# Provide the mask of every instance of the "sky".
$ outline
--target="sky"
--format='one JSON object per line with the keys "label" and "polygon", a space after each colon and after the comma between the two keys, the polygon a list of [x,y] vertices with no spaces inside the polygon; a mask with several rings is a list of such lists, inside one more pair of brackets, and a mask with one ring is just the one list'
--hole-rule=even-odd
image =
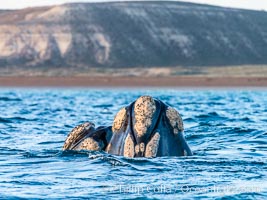
{"label": "sky", "polygon": [[[181,1],[199,3],[203,3],[207,4],[223,6],[237,8],[241,8],[259,10],[266,10],[267,12],[267,0],[179,0]],[[101,0],[1,0],[2,2],[0,5],[0,9],[16,9],[21,8],[38,6],[49,5],[61,4],[69,2],[101,2]],[[108,1],[113,1],[111,0],[105,0]]]}

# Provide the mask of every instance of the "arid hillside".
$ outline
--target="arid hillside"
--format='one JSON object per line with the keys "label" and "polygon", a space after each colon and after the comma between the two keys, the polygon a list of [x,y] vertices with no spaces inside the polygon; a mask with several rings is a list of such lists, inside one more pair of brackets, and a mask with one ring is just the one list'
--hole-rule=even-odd
{"label": "arid hillside", "polygon": [[254,11],[233,9],[204,5],[176,2],[165,2],[139,2],[85,3],[65,4],[60,6],[29,8],[20,10],[0,11],[0,68],[13,67],[19,68],[40,67],[100,68],[153,67],[194,66],[206,66],[267,64],[267,13],[263,11]]}

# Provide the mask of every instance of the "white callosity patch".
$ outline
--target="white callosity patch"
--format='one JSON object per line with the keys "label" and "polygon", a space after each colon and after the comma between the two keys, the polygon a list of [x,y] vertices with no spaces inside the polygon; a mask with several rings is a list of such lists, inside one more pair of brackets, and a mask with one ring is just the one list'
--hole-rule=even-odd
{"label": "white callosity patch", "polygon": [[137,154],[141,153],[143,156],[143,154],[145,151],[145,144],[143,143],[139,143],[141,144],[137,144],[135,147],[135,153]]}
{"label": "white callosity patch", "polygon": [[126,157],[132,157],[130,158],[134,157],[134,143],[129,133],[128,136],[126,138],[124,146],[124,150],[123,155]]}
{"label": "white callosity patch", "polygon": [[90,129],[90,127],[94,127],[95,125],[92,123],[86,122],[86,123],[79,125],[72,130],[69,134],[66,140],[65,141],[63,148],[63,150],[66,150],[70,148],[72,144],[73,144],[80,134]]}
{"label": "white callosity patch", "polygon": [[97,141],[92,138],[86,138],[86,139],[82,141],[81,145],[79,146],[78,150],[88,150],[99,151],[101,150],[103,146],[102,143],[98,143]]}
{"label": "white callosity patch", "polygon": [[145,149],[145,144],[144,143],[140,143],[140,147],[138,148],[140,148],[140,152],[143,153],[144,153]]}
{"label": "white callosity patch", "polygon": [[156,157],[158,149],[160,139],[160,135],[158,132],[156,133],[155,134],[148,143],[146,147],[145,153],[145,157]]}
{"label": "white callosity patch", "polygon": [[118,132],[122,127],[124,123],[125,125],[125,123],[127,119],[127,113],[125,108],[122,108],[116,115],[113,122],[112,131],[114,132]]}
{"label": "white callosity patch", "polygon": [[134,107],[135,121],[134,128],[139,138],[145,135],[152,122],[152,118],[154,113],[155,113],[156,107],[155,102],[153,98],[149,96],[143,96],[139,98],[135,101]]}
{"label": "white callosity patch", "polygon": [[183,123],[182,119],[180,115],[176,109],[169,107],[168,107],[166,111],[167,118],[168,118],[170,123],[173,128],[174,134],[178,134],[179,131],[183,131],[184,130]]}

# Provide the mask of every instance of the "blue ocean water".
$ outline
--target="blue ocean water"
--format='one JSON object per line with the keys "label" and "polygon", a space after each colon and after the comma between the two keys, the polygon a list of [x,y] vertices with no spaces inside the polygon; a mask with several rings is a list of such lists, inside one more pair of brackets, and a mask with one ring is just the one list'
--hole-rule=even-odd
{"label": "blue ocean water", "polygon": [[[0,89],[0,198],[67,198],[124,199],[128,198],[153,199],[190,199],[194,198],[227,199],[267,199],[267,90],[205,90],[182,90],[170,89],[154,90],[138,89],[129,91],[120,89],[109,90],[104,89]],[[110,125],[116,112],[122,107],[144,94],[148,94],[160,99],[178,109],[184,120],[186,138],[195,156],[190,157],[163,157],[151,159],[142,158],[132,159],[107,154],[103,152],[62,152],[61,148],[68,133],[75,125],[88,121],[93,121],[97,125]]]}

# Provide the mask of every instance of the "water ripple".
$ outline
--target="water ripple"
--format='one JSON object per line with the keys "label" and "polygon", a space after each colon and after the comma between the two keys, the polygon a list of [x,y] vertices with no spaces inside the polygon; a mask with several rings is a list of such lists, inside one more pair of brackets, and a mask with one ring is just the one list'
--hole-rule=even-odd
{"label": "water ripple", "polygon": [[0,101],[6,102],[13,101],[22,101],[22,99],[18,98],[2,97],[0,97]]}
{"label": "water ripple", "polygon": [[[267,126],[266,122],[267,110],[267,91],[231,90],[168,90],[104,90],[83,89],[71,90],[55,89],[31,90],[1,89],[0,94],[0,188],[1,199],[16,198],[86,199],[90,198],[101,199],[108,195],[112,199],[178,199],[191,199],[195,198],[216,199],[267,199],[267,187],[266,183],[267,175]],[[121,156],[110,155],[104,152],[82,151],[61,151],[62,145],[68,133],[75,125],[88,121],[93,121],[97,125],[108,125],[112,123],[115,114],[122,107],[127,105],[141,95],[152,95],[177,108],[182,115],[185,127],[185,136],[194,153],[193,157],[165,157],[149,159],[145,158],[125,158]]]}

